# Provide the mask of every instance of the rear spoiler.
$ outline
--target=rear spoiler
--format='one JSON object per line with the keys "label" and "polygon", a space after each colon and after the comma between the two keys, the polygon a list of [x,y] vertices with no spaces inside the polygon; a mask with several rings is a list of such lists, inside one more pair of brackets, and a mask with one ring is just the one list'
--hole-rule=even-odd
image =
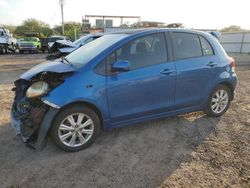
{"label": "rear spoiler", "polygon": [[208,32],[213,36],[214,36],[218,41],[221,36],[221,32],[217,31],[210,31],[212,32]]}

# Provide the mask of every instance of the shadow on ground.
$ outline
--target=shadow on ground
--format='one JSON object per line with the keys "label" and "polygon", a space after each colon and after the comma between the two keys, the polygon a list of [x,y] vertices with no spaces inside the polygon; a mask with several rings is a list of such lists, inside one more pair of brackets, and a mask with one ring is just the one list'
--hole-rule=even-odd
{"label": "shadow on ground", "polygon": [[200,113],[165,119],[146,123],[135,126],[116,129],[107,132],[103,132],[91,147],[83,151],[75,153],[66,153],[59,150],[49,141],[44,150],[40,152],[36,152],[24,146],[21,142],[19,138],[15,136],[14,132],[9,124],[4,125],[0,125],[0,162],[1,166],[0,171],[0,181],[3,187],[13,187],[17,186],[26,187],[52,187],[54,186],[67,187],[73,186],[78,187],[155,187],[160,185],[165,178],[178,168],[181,162],[200,144],[201,144],[208,135],[213,132],[219,121],[219,118],[210,118]]}

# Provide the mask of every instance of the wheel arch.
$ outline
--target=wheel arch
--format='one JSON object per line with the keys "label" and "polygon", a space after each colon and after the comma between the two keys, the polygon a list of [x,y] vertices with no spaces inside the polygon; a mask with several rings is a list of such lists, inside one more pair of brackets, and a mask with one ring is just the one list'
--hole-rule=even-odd
{"label": "wheel arch", "polygon": [[216,87],[219,85],[223,85],[229,88],[229,89],[231,93],[231,100],[235,99],[234,98],[234,89],[233,84],[228,81],[223,81],[219,83],[218,83]]}
{"label": "wheel arch", "polygon": [[99,108],[95,105],[89,102],[85,101],[76,101],[69,103],[65,105],[61,108],[60,109],[58,112],[59,113],[63,110],[71,106],[78,105],[83,105],[88,107],[94,111],[97,115],[100,121],[101,128],[103,128],[103,116]]}

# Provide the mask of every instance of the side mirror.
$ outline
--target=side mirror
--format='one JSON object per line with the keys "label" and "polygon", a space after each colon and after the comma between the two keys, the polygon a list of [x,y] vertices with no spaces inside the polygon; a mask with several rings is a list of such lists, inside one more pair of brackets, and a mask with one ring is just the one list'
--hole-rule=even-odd
{"label": "side mirror", "polygon": [[120,60],[116,61],[113,65],[112,63],[111,71],[114,72],[128,72],[130,69],[130,63],[127,61],[123,60]]}

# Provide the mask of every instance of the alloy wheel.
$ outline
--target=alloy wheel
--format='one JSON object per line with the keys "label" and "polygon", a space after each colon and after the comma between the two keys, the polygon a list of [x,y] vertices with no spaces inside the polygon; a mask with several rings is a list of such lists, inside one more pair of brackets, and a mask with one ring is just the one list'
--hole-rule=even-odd
{"label": "alloy wheel", "polygon": [[60,123],[58,130],[58,135],[61,142],[65,145],[71,147],[78,147],[84,145],[92,136],[94,132],[94,127],[93,120],[87,115],[83,113],[76,113],[68,116]]}
{"label": "alloy wheel", "polygon": [[221,90],[216,91],[213,96],[211,102],[211,108],[214,113],[218,114],[224,111],[227,106],[229,101],[229,97],[227,91],[223,89],[219,89]]}

